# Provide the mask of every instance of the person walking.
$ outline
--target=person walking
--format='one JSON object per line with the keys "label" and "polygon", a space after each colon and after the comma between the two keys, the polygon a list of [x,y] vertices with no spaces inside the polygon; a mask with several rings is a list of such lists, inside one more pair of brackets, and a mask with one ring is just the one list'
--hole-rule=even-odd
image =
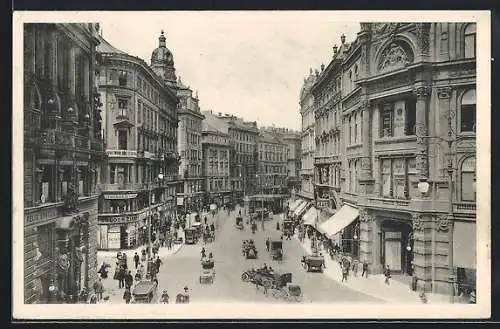
{"label": "person walking", "polygon": [[132,287],[133,283],[133,277],[130,270],[129,270],[127,274],[126,274],[124,279],[125,283],[125,287],[128,289],[130,289]]}
{"label": "person walking", "polygon": [[347,282],[349,270],[349,267],[344,265],[342,267],[342,282],[341,280],[342,284],[344,281]]}
{"label": "person walking", "polygon": [[160,258],[158,257],[160,256],[157,257],[155,263],[156,261],[156,267],[158,272],[159,272],[160,266],[163,264]]}
{"label": "person walking", "polygon": [[384,271],[385,280],[385,284],[390,285],[389,279],[391,278],[391,271],[389,265],[387,265]]}
{"label": "person walking", "polygon": [[95,282],[93,286],[97,299],[97,301],[100,301],[102,298],[102,296],[104,289],[101,278],[99,278],[98,281]]}
{"label": "person walking", "polygon": [[359,264],[359,260],[357,259],[356,258],[353,262],[352,269],[355,277],[357,277],[358,270]]}
{"label": "person walking", "polygon": [[126,304],[129,304],[132,298],[132,294],[131,293],[130,288],[126,288],[123,295],[123,299],[125,300]]}
{"label": "person walking", "polygon": [[366,278],[368,278],[368,263],[365,261],[363,261],[362,266],[362,277],[366,275]]}
{"label": "person walking", "polygon": [[266,249],[269,253],[270,243],[269,238],[267,238],[266,241]]}
{"label": "person walking", "polygon": [[125,286],[124,282],[125,272],[125,268],[124,270],[123,266],[119,265],[117,273],[117,279],[119,282],[119,289],[123,288]]}
{"label": "person walking", "polygon": [[133,259],[135,264],[135,269],[137,269],[140,261],[140,258],[138,254],[137,253],[136,251]]}

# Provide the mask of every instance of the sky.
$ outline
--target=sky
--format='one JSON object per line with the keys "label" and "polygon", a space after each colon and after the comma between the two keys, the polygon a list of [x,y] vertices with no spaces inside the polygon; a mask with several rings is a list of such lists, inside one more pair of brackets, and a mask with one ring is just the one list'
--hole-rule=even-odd
{"label": "sky", "polygon": [[319,69],[321,64],[328,64],[333,55],[332,46],[340,44],[340,35],[345,34],[348,42],[353,41],[359,29],[359,22],[342,20],[342,14],[329,12],[273,12],[117,12],[99,19],[103,37],[115,47],[132,55],[141,57],[150,64],[151,53],[158,45],[158,38],[162,29],[165,33],[167,46],[173,54],[177,76],[181,76],[182,82],[198,92],[202,111],[211,110],[216,113],[230,113],[251,121],[257,121],[259,126],[275,126],[300,130],[299,95],[304,79],[309,73],[310,68]]}

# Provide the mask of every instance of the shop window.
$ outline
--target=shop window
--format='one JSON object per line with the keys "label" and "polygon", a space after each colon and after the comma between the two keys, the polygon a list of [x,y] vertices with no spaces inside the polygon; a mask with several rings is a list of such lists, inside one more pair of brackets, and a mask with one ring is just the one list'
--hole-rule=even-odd
{"label": "shop window", "polygon": [[392,104],[385,104],[381,113],[381,122],[380,137],[391,137],[392,135],[392,122],[393,108]]}
{"label": "shop window", "polygon": [[391,178],[391,160],[389,159],[386,159],[382,160],[381,180],[382,186],[382,196],[385,197],[392,197]]}
{"label": "shop window", "polygon": [[461,114],[460,120],[461,126],[461,132],[475,132],[476,126],[476,89],[471,89],[464,94],[462,98],[461,105],[461,110],[460,114]]}
{"label": "shop window", "polygon": [[120,71],[119,74],[118,80],[119,84],[119,86],[127,86],[128,78],[128,72],[124,71]]}
{"label": "shop window", "polygon": [[416,121],[416,103],[414,99],[410,99],[406,101],[405,106],[406,111],[405,120],[405,135],[410,136],[415,135],[416,133],[415,127]]}
{"label": "shop window", "polygon": [[52,165],[46,165],[41,169],[44,171],[40,174],[42,175],[40,186],[40,193],[39,200],[41,203],[50,202],[54,202],[54,187],[53,170],[54,166]]}
{"label": "shop window", "polygon": [[476,177],[476,165],[474,157],[470,157],[463,161],[461,168],[461,194],[462,201],[476,201],[475,183]]}
{"label": "shop window", "polygon": [[118,130],[118,149],[123,150],[127,150],[127,131],[125,130]]}
{"label": "shop window", "polygon": [[464,32],[464,57],[467,58],[475,58],[476,44],[476,25],[473,23],[467,25]]}
{"label": "shop window", "polygon": [[48,225],[43,225],[38,227],[37,238],[38,250],[40,258],[50,258],[53,256],[54,242],[53,233],[52,228]]}
{"label": "shop window", "polygon": [[416,103],[414,98],[406,98],[408,99],[403,99],[393,102],[384,104],[381,111],[380,120],[380,132],[379,134],[381,138],[392,137],[410,136],[415,134],[416,110]]}

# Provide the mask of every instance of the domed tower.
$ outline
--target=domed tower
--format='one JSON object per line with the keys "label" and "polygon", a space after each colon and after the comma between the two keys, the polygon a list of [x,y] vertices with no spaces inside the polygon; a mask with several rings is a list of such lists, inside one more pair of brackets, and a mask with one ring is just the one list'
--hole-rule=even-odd
{"label": "domed tower", "polygon": [[175,70],[173,56],[170,50],[166,46],[166,39],[163,29],[159,38],[159,46],[153,50],[151,57],[151,66],[157,75],[164,79],[165,82],[172,86],[175,86],[176,80]]}

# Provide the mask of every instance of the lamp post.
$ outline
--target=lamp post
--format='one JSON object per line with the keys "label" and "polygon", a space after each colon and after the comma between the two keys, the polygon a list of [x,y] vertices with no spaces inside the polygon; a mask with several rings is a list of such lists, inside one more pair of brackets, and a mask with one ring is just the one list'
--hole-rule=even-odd
{"label": "lamp post", "polygon": [[[454,246],[453,235],[454,226],[453,213],[453,175],[456,169],[453,164],[453,156],[457,154],[453,154],[453,144],[465,139],[467,137],[458,135],[454,131],[452,125],[452,116],[451,112],[448,112],[448,126],[447,139],[439,136],[423,136],[417,135],[417,140],[421,139],[438,140],[446,143],[448,152],[447,153],[448,156],[446,169],[448,184],[448,210],[446,218],[448,227],[448,266],[449,270],[450,298],[450,303],[454,304],[454,296],[455,292],[454,285],[455,281],[454,260],[453,261],[454,254],[453,250]],[[429,184],[425,178],[422,178],[418,184],[418,189],[422,197],[426,196],[429,190]],[[475,180],[472,188],[475,190]]]}
{"label": "lamp post", "polygon": [[[148,272],[151,276],[151,265],[152,259],[151,255],[152,251],[152,243],[151,239],[152,231],[152,176],[150,173],[150,178],[148,184],[149,203],[148,216],[148,223],[147,227],[148,237],[148,243],[147,264],[147,274]],[[161,171],[158,175],[159,182],[163,180],[164,176],[162,172]],[[150,165],[150,172],[151,174],[152,167],[151,162]]]}

